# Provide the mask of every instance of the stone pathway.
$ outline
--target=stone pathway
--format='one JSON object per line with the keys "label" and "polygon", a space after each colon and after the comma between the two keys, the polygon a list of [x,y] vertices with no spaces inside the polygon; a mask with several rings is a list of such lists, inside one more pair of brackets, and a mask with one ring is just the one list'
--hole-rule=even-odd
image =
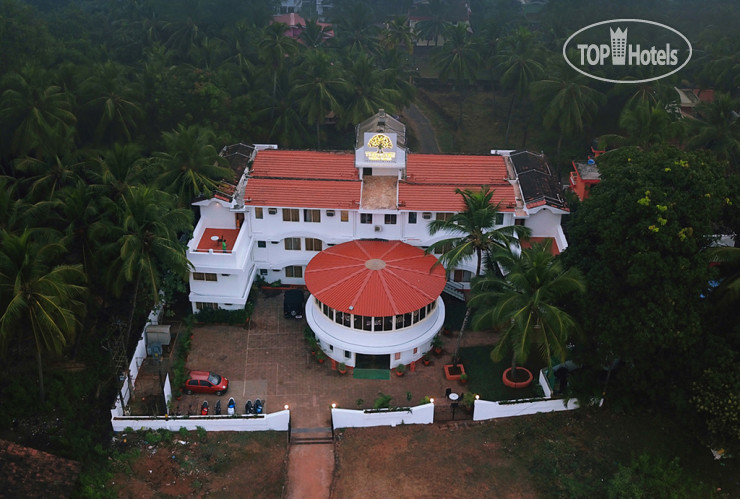
{"label": "stone pathway", "polygon": [[415,135],[419,143],[419,148],[418,153],[435,154],[439,154],[439,147],[437,143],[433,127],[427,118],[416,105],[413,104],[403,111],[406,125],[413,129]]}

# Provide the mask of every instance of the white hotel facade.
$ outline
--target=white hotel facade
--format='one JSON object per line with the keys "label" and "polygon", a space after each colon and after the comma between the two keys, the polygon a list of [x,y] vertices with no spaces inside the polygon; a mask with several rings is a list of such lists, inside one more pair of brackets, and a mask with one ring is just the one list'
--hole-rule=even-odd
{"label": "white hotel facade", "polygon": [[[542,156],[524,151],[492,151],[490,155],[413,154],[406,150],[405,125],[381,111],[356,127],[356,147],[354,152],[327,152],[280,150],[275,145],[229,146],[222,153],[241,174],[236,186],[225,186],[211,198],[195,201],[201,212],[186,254],[194,269],[190,276],[190,300],[194,312],[204,308],[240,309],[244,306],[255,278],[261,275],[268,283],[278,280],[287,285],[305,285],[307,264],[320,252],[351,241],[376,240],[399,242],[422,249],[451,235],[440,232],[431,237],[426,226],[430,220],[445,218],[465,208],[456,188],[478,190],[485,184],[494,189],[494,202],[499,203],[498,225],[505,226],[517,224],[531,227],[533,240],[552,238],[554,251],[562,251],[568,246],[559,221],[568,212],[559,185]],[[443,324],[444,308],[441,299],[432,299],[425,319],[409,326],[403,323],[401,305],[383,309],[382,317],[367,318],[368,329],[343,315],[351,316],[353,307],[327,311],[325,305],[311,295],[306,304],[306,316],[328,356],[355,366],[358,355],[390,355],[389,367],[419,359]],[[472,259],[450,272],[446,290],[453,293],[467,287],[476,263]],[[387,284],[381,284],[393,302],[402,301],[404,291],[390,292]],[[377,264],[365,263],[382,282],[392,266],[376,275]]]}

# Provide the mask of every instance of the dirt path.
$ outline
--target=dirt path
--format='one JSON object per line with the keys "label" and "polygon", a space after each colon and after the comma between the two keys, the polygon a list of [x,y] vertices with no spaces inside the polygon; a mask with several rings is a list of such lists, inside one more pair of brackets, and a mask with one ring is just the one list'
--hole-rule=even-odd
{"label": "dirt path", "polygon": [[405,109],[403,113],[406,119],[406,125],[413,129],[419,143],[419,148],[418,153],[435,154],[439,154],[439,148],[435,137],[434,130],[430,122],[417,106],[413,104]]}
{"label": "dirt path", "polygon": [[313,444],[309,445],[292,445],[289,452],[288,476],[285,499],[320,499],[329,497],[334,469],[334,444]]}

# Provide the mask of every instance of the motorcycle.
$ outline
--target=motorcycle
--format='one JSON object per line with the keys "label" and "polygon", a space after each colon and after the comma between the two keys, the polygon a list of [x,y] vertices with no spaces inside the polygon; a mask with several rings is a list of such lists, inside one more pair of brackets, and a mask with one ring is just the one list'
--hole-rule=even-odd
{"label": "motorcycle", "polygon": [[215,415],[221,415],[222,410],[221,407],[221,401],[222,400],[218,399],[215,408]]}
{"label": "motorcycle", "polygon": [[209,405],[207,401],[204,401],[202,405],[201,406],[201,415],[208,415],[209,411]]}
{"label": "motorcycle", "polygon": [[233,397],[231,397],[228,402],[227,407],[227,414],[231,416],[235,414],[235,401]]}
{"label": "motorcycle", "polygon": [[245,414],[248,415],[253,414],[254,412],[254,408],[251,400],[247,400],[246,404],[245,405]]}
{"label": "motorcycle", "polygon": [[255,412],[255,414],[262,414],[263,412],[263,403],[260,399],[256,399],[254,406]]}

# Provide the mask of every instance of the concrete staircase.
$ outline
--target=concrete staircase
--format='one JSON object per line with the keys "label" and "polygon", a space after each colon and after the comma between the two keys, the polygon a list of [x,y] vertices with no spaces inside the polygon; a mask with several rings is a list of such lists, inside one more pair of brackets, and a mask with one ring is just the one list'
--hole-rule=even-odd
{"label": "concrete staircase", "polygon": [[331,427],[318,427],[316,428],[292,428],[290,435],[290,445],[325,444],[333,444],[333,433]]}

